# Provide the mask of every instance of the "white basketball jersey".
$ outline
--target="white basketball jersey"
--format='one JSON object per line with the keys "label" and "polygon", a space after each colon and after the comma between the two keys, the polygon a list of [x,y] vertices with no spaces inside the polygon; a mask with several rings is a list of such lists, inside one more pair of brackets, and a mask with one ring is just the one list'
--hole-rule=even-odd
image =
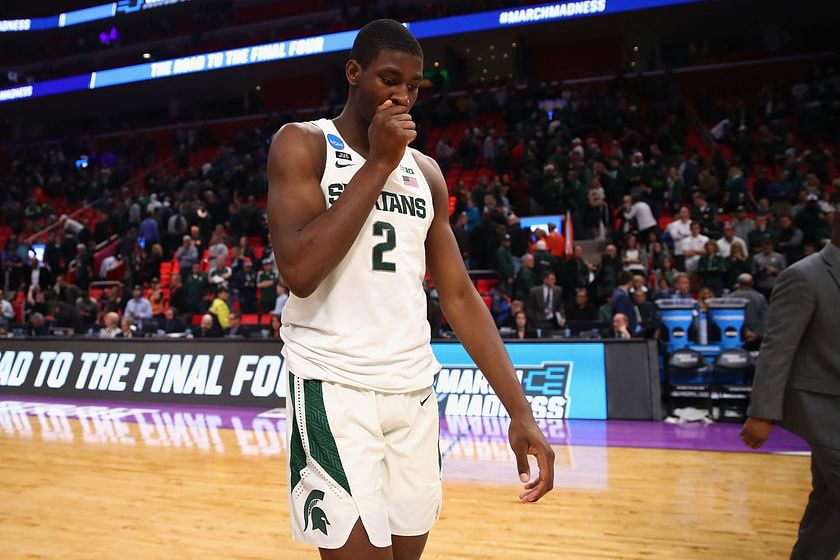
{"label": "white basketball jersey", "polygon": [[[430,188],[411,152],[407,149],[398,167],[390,174],[376,203],[346,256],[308,298],[299,298],[292,292],[283,311],[281,334],[285,344],[283,352],[291,372],[305,379],[319,379],[387,393],[412,391],[431,386],[440,367],[431,350],[426,297],[422,285],[425,274],[425,239],[434,214]],[[328,208],[337,200],[365,160],[345,142],[331,120],[321,119],[313,123],[324,132],[326,143],[326,163],[321,185]]]}

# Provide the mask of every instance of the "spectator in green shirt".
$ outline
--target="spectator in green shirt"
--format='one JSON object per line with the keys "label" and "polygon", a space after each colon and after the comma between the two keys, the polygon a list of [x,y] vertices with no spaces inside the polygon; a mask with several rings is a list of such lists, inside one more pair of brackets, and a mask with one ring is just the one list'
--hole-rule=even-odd
{"label": "spectator in green shirt", "polygon": [[277,297],[276,290],[277,276],[273,269],[271,258],[265,258],[262,262],[262,269],[259,273],[257,279],[257,286],[259,297],[260,311],[263,313],[269,313],[274,309]]}
{"label": "spectator in green shirt", "polygon": [[187,296],[187,309],[192,313],[202,313],[206,310],[204,299],[209,286],[207,274],[201,271],[201,265],[195,262],[192,266],[192,271],[187,280],[185,285]]}

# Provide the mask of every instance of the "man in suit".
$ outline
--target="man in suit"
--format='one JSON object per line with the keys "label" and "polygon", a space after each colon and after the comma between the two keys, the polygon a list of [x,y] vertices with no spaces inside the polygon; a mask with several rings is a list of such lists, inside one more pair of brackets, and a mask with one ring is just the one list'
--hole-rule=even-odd
{"label": "man in suit", "polygon": [[753,277],[749,274],[745,273],[738,276],[738,289],[730,293],[731,297],[744,298],[748,301],[745,311],[745,317],[744,326],[746,331],[745,336],[748,343],[755,343],[756,348],[764,335],[767,312],[767,302],[763,295],[756,291],[753,287]]}
{"label": "man in suit", "polygon": [[625,270],[618,274],[618,286],[613,293],[611,299],[611,308],[613,317],[617,314],[622,314],[628,319],[630,332],[633,333],[637,331],[637,322],[635,310],[635,306],[630,296],[630,290],[633,280],[633,274]]}
{"label": "man in suit", "polygon": [[554,272],[546,271],[543,275],[543,284],[531,289],[528,302],[528,313],[533,319],[535,328],[550,331],[556,330],[566,322],[562,317],[563,311],[563,300],[561,287],[556,286],[556,276]]}
{"label": "man in suit", "polygon": [[837,351],[837,334],[840,329],[840,214],[836,212],[833,222],[833,241],[821,251],[794,264],[779,275],[772,294],[765,333],[756,370],[751,406],[740,438],[750,447],[759,448],[769,436],[773,423],[777,423],[808,441],[812,448],[811,465],[813,490],[799,527],[798,539],[791,554],[791,559],[834,559],[840,552],[840,355]]}

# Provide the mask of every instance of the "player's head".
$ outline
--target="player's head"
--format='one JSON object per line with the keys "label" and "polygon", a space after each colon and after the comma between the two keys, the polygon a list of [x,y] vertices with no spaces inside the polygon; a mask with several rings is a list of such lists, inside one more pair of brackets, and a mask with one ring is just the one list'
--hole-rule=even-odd
{"label": "player's head", "polygon": [[361,116],[368,122],[372,120],[376,107],[389,99],[395,103],[411,108],[416,101],[419,84],[422,78],[423,52],[417,40],[410,31],[398,22],[390,19],[379,19],[366,24],[356,36],[346,68],[346,76],[350,85],[349,102],[354,103]]}

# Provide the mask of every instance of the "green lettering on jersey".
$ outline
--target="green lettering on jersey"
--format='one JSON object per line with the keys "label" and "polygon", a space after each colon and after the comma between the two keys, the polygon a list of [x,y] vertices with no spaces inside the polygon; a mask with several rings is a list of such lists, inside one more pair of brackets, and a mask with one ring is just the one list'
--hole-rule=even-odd
{"label": "green lettering on jersey", "polygon": [[399,196],[401,201],[404,212],[412,216],[416,216],[415,207],[415,199],[416,198],[401,194]]}
{"label": "green lettering on jersey", "polygon": [[328,201],[329,205],[333,205],[338,199],[343,192],[347,184],[338,183],[334,183],[327,186],[328,194]]}
{"label": "green lettering on jersey", "polygon": [[416,215],[421,219],[425,219],[426,215],[427,215],[426,210],[425,200],[421,198],[416,198]]}

